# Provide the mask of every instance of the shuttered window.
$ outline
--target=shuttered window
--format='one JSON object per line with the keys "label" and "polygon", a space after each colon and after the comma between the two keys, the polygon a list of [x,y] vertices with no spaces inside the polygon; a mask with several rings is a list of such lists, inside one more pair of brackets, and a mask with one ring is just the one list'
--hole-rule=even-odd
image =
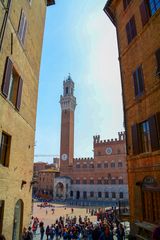
{"label": "shuttered window", "polygon": [[18,32],[18,36],[22,44],[24,44],[26,31],[27,29],[27,19],[23,10],[22,9],[19,23]]}
{"label": "shuttered window", "polygon": [[148,22],[150,17],[149,8],[146,0],[143,0],[141,4],[140,5],[140,12],[141,16],[142,26],[143,26]]}
{"label": "shuttered window", "polygon": [[2,234],[3,221],[4,209],[4,200],[0,200],[0,234]]}
{"label": "shuttered window", "polygon": [[134,87],[135,95],[136,97],[142,95],[144,91],[144,84],[143,73],[142,68],[141,66],[137,68],[133,73]]}
{"label": "shuttered window", "polygon": [[129,4],[132,0],[123,0],[124,11],[126,9]]}
{"label": "shuttered window", "polygon": [[0,164],[1,164],[6,167],[10,166],[9,165],[9,158],[10,150],[11,136],[10,136],[7,134],[3,132],[2,132],[0,140]]}
{"label": "shuttered window", "polygon": [[159,142],[160,144],[160,112],[159,112],[155,114],[156,120],[157,131]]}
{"label": "shuttered window", "polygon": [[128,44],[132,41],[137,34],[136,26],[135,22],[135,18],[133,15],[132,17],[129,21],[126,26],[126,32],[127,36]]}
{"label": "shuttered window", "polygon": [[132,145],[133,155],[136,155],[140,153],[140,141],[139,136],[138,125],[136,124],[131,127],[132,133]]}
{"label": "shuttered window", "polygon": [[136,155],[140,153],[147,152],[155,151],[160,149],[160,112],[157,113],[149,118],[145,121],[138,124],[133,125],[132,128],[132,143],[133,155]]}
{"label": "shuttered window", "polygon": [[4,73],[3,81],[2,86],[2,92],[5,97],[18,109],[16,110],[20,110],[21,100],[22,92],[22,88],[23,82],[21,78],[15,69],[12,62],[8,56],[7,58]]}
{"label": "shuttered window", "polygon": [[8,95],[9,88],[11,75],[12,71],[13,64],[12,63],[12,62],[8,56],[7,58],[5,68],[2,87],[2,92],[5,97],[9,96]]}
{"label": "shuttered window", "polygon": [[157,71],[156,72],[158,73],[156,74],[160,76],[160,48],[156,51],[155,56],[156,54],[157,66]]}
{"label": "shuttered window", "polygon": [[156,121],[156,116],[154,116],[156,115],[152,116],[148,119],[150,132],[151,144],[152,151],[155,151],[159,149],[160,147],[158,136],[158,131]]}

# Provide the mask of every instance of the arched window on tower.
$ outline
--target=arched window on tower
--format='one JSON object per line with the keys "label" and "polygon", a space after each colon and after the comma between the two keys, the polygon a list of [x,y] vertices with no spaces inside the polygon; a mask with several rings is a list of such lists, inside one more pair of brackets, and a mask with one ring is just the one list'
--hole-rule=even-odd
{"label": "arched window on tower", "polygon": [[66,94],[70,93],[69,92],[69,88],[67,86],[66,88]]}

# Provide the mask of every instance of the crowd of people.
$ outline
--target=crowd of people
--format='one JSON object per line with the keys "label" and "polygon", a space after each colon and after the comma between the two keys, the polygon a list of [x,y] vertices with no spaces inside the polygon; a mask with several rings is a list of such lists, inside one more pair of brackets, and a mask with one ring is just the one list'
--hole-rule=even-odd
{"label": "crowd of people", "polygon": [[[65,217],[60,216],[53,224],[49,225],[45,228],[44,226],[44,222],[38,220],[38,218],[32,218],[32,226],[28,230],[24,229],[22,236],[22,240],[32,240],[38,229],[40,233],[40,240],[51,240],[56,239],[56,240],[60,239],[69,240],[77,240],[81,239],[86,240],[113,240],[113,235],[116,235],[118,240],[123,240],[125,236],[125,232],[123,226],[116,217],[115,211],[107,211],[103,212],[100,208],[97,212],[97,222],[92,222],[89,217],[85,216],[83,220],[81,216],[77,218],[76,216],[72,217],[67,216]],[[86,212],[91,214],[95,213],[95,210],[90,211],[89,209],[86,209]],[[74,209],[72,207],[71,211],[72,215],[74,213]]]}

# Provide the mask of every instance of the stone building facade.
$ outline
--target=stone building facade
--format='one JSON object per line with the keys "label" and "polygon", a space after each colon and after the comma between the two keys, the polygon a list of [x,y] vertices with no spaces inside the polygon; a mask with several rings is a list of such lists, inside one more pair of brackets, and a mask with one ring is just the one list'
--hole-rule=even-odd
{"label": "stone building facade", "polygon": [[60,177],[57,177],[54,182],[54,198],[70,199],[78,201],[88,201],[92,202],[97,201],[104,201],[110,203],[116,203],[120,200],[128,200],[127,170],[126,163],[125,134],[122,132],[118,133],[118,138],[116,139],[106,140],[102,141],[99,135],[93,137],[93,144],[94,158],[74,158],[74,112],[76,105],[76,99],[74,96],[74,83],[69,75],[66,81],[63,82],[63,95],[60,100],[62,112],[61,127],[61,136],[60,159]]}
{"label": "stone building facade", "polygon": [[48,168],[48,169],[41,170],[38,172],[37,183],[38,181],[37,188],[35,194],[37,197],[42,198],[49,199],[53,199],[53,193],[54,179],[60,175],[59,171],[52,168]]}
{"label": "stone building facade", "polygon": [[114,0],[108,0],[104,8],[104,10],[116,28],[118,44],[123,99],[124,119],[126,132],[127,146],[127,158],[129,186],[130,212],[131,229],[133,234],[139,239],[151,239],[152,232],[155,227],[160,224],[160,100],[160,13],[160,0],[148,0],[126,0],[122,1]]}
{"label": "stone building facade", "polygon": [[32,192],[33,198],[45,198],[49,199],[53,198],[53,192],[54,178],[57,176],[59,176],[59,167],[58,169],[59,163],[59,158],[54,158],[54,163],[48,164],[50,163],[42,162],[35,162],[34,164],[33,175],[33,179],[34,183],[32,188]]}
{"label": "stone building facade", "polygon": [[0,0],[0,88],[0,174],[0,233],[3,233],[8,240],[19,240],[23,226],[28,226],[31,214],[32,181],[33,167],[34,145],[36,114],[39,75],[43,35],[44,29],[46,10],[46,6],[54,4],[53,0],[47,1],[43,0],[39,1],[23,0],[19,1],[15,0]]}

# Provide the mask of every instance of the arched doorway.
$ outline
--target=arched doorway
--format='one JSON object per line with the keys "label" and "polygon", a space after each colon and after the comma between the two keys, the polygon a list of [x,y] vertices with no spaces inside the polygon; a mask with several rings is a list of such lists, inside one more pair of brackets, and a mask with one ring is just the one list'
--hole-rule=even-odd
{"label": "arched doorway", "polygon": [[59,182],[56,187],[56,197],[63,198],[64,196],[64,185],[60,182]]}
{"label": "arched doorway", "polygon": [[19,240],[21,237],[22,228],[23,216],[23,202],[20,198],[20,200],[18,200],[15,206],[14,213],[13,229],[12,240]]}
{"label": "arched doorway", "polygon": [[150,176],[146,176],[143,181],[142,184],[142,197],[143,215],[143,219],[148,222],[155,223],[159,223],[160,217],[159,218],[160,200],[160,184],[157,183],[154,177]]}

